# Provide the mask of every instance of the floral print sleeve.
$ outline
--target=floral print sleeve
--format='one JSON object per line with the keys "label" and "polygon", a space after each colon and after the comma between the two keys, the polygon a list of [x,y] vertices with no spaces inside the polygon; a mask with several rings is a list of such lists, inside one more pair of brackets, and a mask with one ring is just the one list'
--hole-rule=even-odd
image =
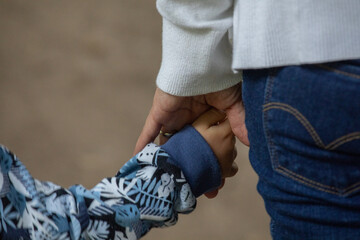
{"label": "floral print sleeve", "polygon": [[178,213],[189,213],[195,208],[196,199],[180,168],[174,165],[168,153],[155,144],[148,144],[145,148],[122,167],[115,177],[104,179],[92,189],[88,190],[80,185],[75,185],[67,189],[61,187],[50,182],[42,182],[33,178],[18,158],[4,147],[0,145],[0,164],[1,168],[0,177],[0,239],[115,239],[119,240],[138,239],[147,233],[152,227],[162,227],[174,225],[177,221]]}

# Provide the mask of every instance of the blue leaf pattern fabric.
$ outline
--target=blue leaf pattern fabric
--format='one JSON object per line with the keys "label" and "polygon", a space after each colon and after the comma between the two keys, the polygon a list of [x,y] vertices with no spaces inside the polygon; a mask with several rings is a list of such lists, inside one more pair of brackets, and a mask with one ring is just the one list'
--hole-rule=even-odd
{"label": "blue leaf pattern fabric", "polygon": [[114,177],[104,179],[92,189],[88,190],[80,185],[75,185],[65,189],[50,182],[42,182],[33,178],[16,156],[0,144],[0,239],[104,239],[133,240],[141,238],[153,227],[162,227],[174,225],[177,221],[177,213],[189,213],[195,208],[196,200],[181,170],[169,162],[169,155],[156,144],[148,144],[144,149],[124,165]]}

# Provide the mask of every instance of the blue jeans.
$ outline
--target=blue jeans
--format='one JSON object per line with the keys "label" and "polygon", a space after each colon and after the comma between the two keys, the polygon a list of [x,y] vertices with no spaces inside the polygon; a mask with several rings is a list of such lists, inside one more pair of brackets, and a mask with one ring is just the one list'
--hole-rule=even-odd
{"label": "blue jeans", "polygon": [[271,233],[274,240],[309,240],[360,239],[360,60],[355,60],[315,65],[292,66],[270,69],[244,71],[243,96],[246,112],[246,122],[250,144],[249,158],[253,167],[259,176],[258,190],[264,200],[266,209],[271,217]]}

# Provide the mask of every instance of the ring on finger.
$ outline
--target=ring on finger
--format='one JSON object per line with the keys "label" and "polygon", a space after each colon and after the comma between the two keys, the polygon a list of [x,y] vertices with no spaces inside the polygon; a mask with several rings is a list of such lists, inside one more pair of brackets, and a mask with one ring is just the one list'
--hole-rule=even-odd
{"label": "ring on finger", "polygon": [[159,134],[167,138],[173,137],[172,136],[176,133],[163,132],[165,131],[160,130]]}

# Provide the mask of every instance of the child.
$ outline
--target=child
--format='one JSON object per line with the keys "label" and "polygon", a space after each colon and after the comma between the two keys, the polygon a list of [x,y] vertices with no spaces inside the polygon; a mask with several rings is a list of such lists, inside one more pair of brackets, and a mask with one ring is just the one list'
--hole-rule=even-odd
{"label": "child", "polygon": [[227,120],[223,121],[225,115],[215,110],[210,110],[194,122],[192,127],[188,126],[169,139],[167,143],[160,147],[152,143],[148,145],[122,167],[115,177],[104,179],[92,189],[88,190],[80,185],[74,185],[67,190],[49,182],[41,182],[32,178],[26,169],[16,156],[0,145],[0,239],[117,239],[121,240],[130,239],[138,239],[145,235],[152,227],[162,227],[174,225],[177,220],[177,213],[189,213],[195,208],[196,198],[205,193],[218,187],[221,182],[221,177],[233,175],[237,172],[229,172],[236,156],[234,136]]}

